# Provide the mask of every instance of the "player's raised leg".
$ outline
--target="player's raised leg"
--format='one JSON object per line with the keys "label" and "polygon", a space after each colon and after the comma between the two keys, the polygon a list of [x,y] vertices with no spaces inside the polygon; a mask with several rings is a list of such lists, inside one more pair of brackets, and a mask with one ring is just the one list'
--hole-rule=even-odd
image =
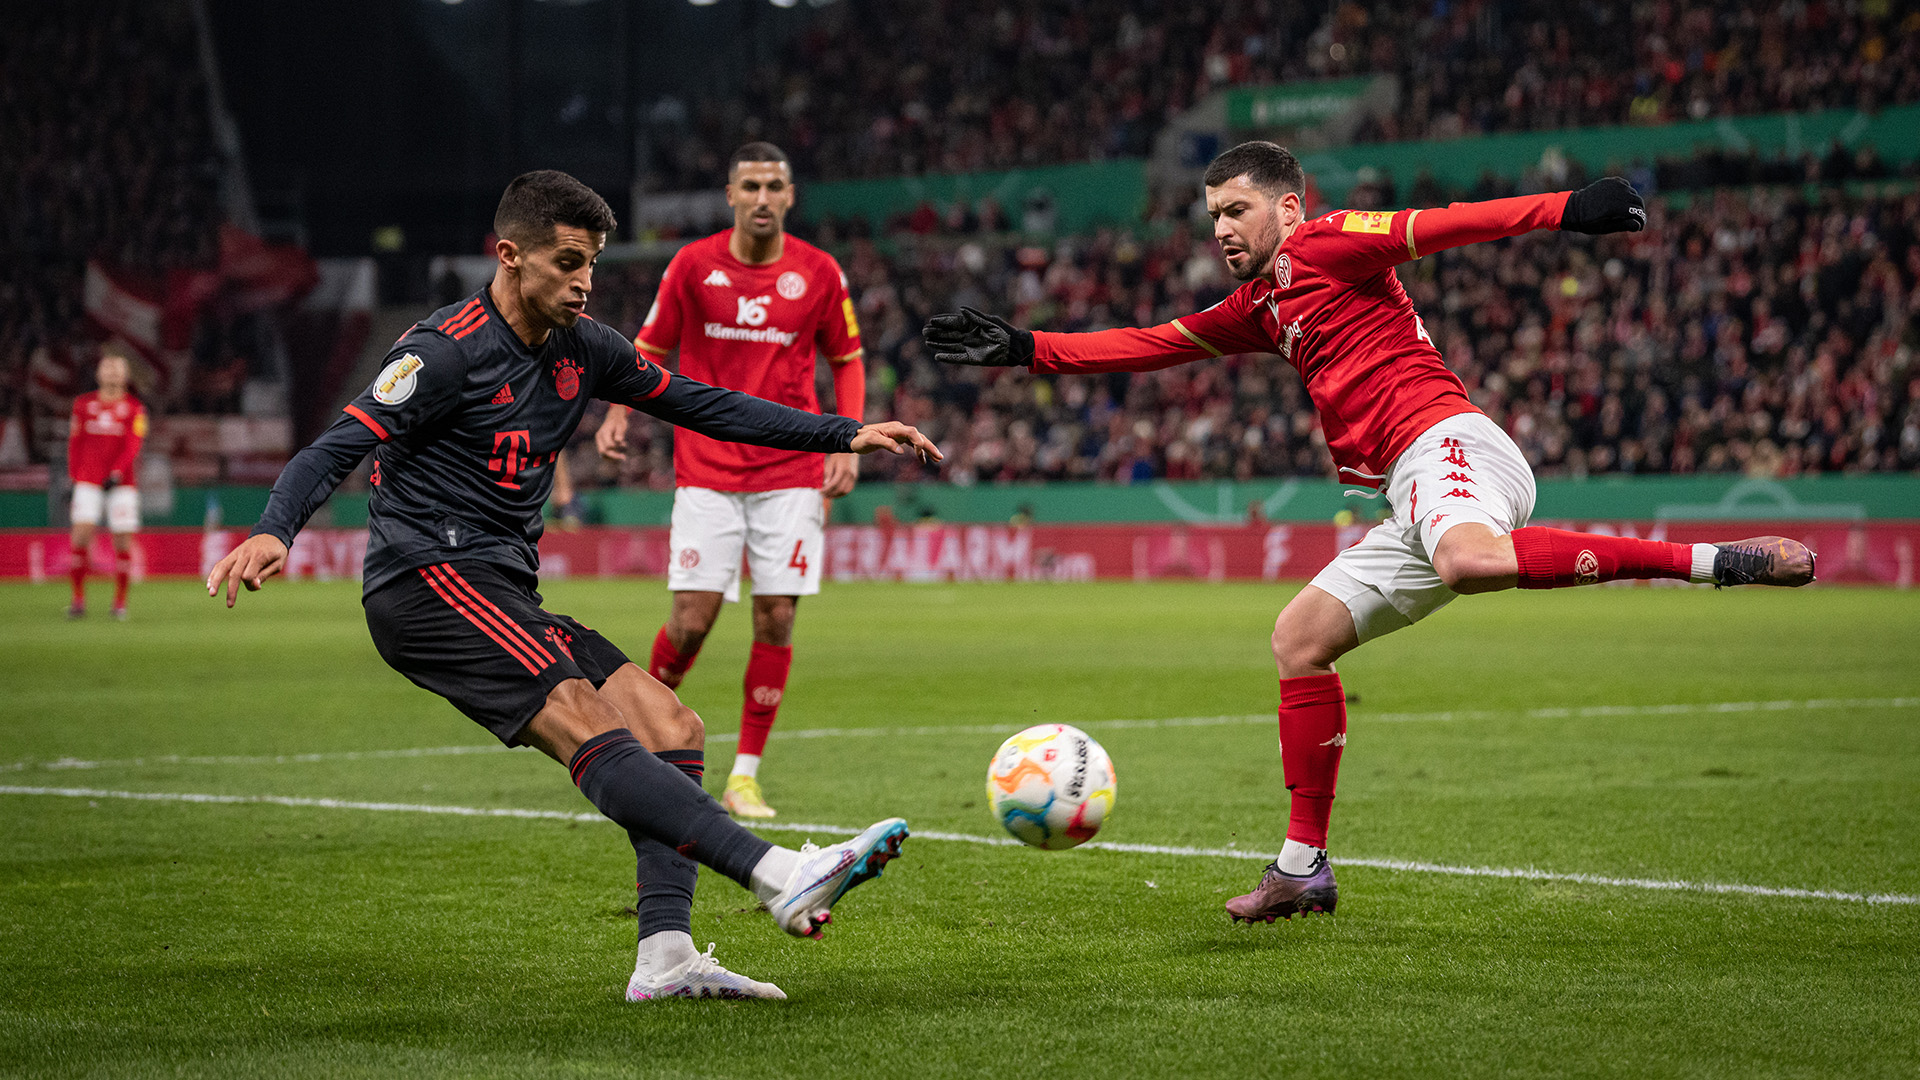
{"label": "player's raised leg", "polygon": [[1798,541],[1774,536],[1719,543],[1688,544],[1591,534],[1529,525],[1502,535],[1479,523],[1466,523],[1448,531],[1435,546],[1432,563],[1448,586],[1458,593],[1481,593],[1511,588],[1544,589],[1586,585],[1621,579],[1673,579],[1726,586],[1743,585],[1803,586],[1815,579],[1815,554]]}
{"label": "player's raised leg", "polygon": [[1327,855],[1327,834],[1341,756],[1346,742],[1345,694],[1333,662],[1360,643],[1348,604],[1316,585],[1308,585],[1290,602],[1276,621],[1271,645],[1280,677],[1279,731],[1285,784],[1290,794],[1289,825],[1281,854],[1267,869],[1253,892],[1228,901],[1227,911],[1234,920],[1271,922],[1298,913],[1335,911],[1338,891]]}

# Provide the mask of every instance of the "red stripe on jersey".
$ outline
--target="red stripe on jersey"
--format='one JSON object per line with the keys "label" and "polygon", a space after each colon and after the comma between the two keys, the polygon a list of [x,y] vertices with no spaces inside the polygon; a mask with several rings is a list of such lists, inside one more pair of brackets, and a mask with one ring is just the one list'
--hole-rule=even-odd
{"label": "red stripe on jersey", "polygon": [[645,400],[658,397],[667,389],[672,377],[671,373],[664,368],[658,368],[661,378],[655,388],[644,395]]}
{"label": "red stripe on jersey", "polygon": [[344,407],[343,412],[357,419],[372,431],[380,440],[385,441],[390,438],[388,431],[372,417],[354,404],[349,403]]}
{"label": "red stripe on jersey", "polygon": [[542,667],[554,664],[554,658],[528,631],[512,620],[492,602],[468,582],[449,564],[442,564],[443,571],[451,580],[457,591],[461,591],[493,614],[502,625],[545,661]]}
{"label": "red stripe on jersey", "polygon": [[532,674],[538,674],[540,669],[479,618],[467,606],[443,589],[430,573],[428,568],[420,568],[418,572],[434,591],[446,602],[522,664]]}
{"label": "red stripe on jersey", "polygon": [[446,333],[450,334],[459,328],[466,321],[483,312],[484,308],[479,300],[475,299],[453,316],[440,325],[439,329]]}
{"label": "red stripe on jersey", "polygon": [[450,336],[457,340],[464,338],[489,321],[489,317],[484,312],[478,317]]}

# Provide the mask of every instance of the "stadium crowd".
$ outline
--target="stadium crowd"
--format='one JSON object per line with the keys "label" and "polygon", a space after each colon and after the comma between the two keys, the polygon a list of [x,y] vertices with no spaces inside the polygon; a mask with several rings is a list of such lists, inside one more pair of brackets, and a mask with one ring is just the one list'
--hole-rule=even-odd
{"label": "stadium crowd", "polygon": [[158,280],[172,269],[209,266],[218,259],[220,165],[211,137],[206,87],[197,59],[191,15],[185,4],[90,0],[84,3],[31,3],[9,10],[7,31],[0,40],[0,211],[0,359],[0,416],[28,424],[66,418],[70,395],[88,386],[61,382],[65,347],[83,340],[85,263],[92,258],[134,279]]}
{"label": "stadium crowd", "polygon": [[[1594,240],[1545,234],[1449,251],[1401,267],[1401,276],[1439,349],[1482,407],[1513,434],[1539,474],[1743,472],[1765,475],[1920,469],[1920,194],[1901,184],[1850,196],[1841,188],[1762,187],[1654,199],[1648,232]],[[1140,480],[1332,475],[1323,441],[1299,378],[1279,357],[1247,355],[1138,375],[1045,377],[934,364],[923,351],[918,332],[928,314],[970,304],[1040,329],[1083,330],[1161,322],[1208,306],[1234,288],[1210,242],[1181,227],[1148,241],[1109,231],[1033,247],[1014,239],[942,232],[836,243],[856,295],[868,355],[870,411],[921,426],[949,452],[937,476],[958,483],[1055,479]],[[631,333],[645,314],[660,265],[628,262],[603,268],[593,301],[598,316]],[[667,429],[634,425],[637,452],[618,475],[578,444],[575,475],[659,487],[672,484]],[[868,460],[869,477],[932,478],[911,460]]]}
{"label": "stadium crowd", "polygon": [[1235,0],[1216,7],[1168,2],[1002,0],[989,8],[957,0],[906,5],[850,0],[825,8],[739,96],[680,105],[646,167],[655,182],[668,189],[704,188],[734,145],[769,138],[794,154],[800,174],[815,180],[993,169],[1147,154],[1161,125],[1222,86],[1383,73],[1399,83],[1398,108],[1370,120],[1357,135],[1363,141],[1456,137],[1465,134],[1673,120],[1842,106],[1865,109],[1920,100],[1920,10],[1892,0],[1725,0],[1569,5],[1540,0],[1459,0],[1423,5],[1348,0],[1331,6]]}

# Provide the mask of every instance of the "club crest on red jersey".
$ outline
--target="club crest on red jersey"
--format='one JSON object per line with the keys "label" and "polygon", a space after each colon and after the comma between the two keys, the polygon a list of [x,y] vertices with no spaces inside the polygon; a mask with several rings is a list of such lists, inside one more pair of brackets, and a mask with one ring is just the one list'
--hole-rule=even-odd
{"label": "club crest on red jersey", "polygon": [[554,372],[556,391],[563,400],[572,400],[578,395],[580,387],[579,368],[571,359],[562,357],[556,366]]}
{"label": "club crest on red jersey", "polygon": [[1283,290],[1290,288],[1292,275],[1290,257],[1285,253],[1281,253],[1276,256],[1274,266],[1274,274],[1277,290]]}
{"label": "club crest on red jersey", "polygon": [[776,290],[781,297],[790,301],[796,301],[804,297],[807,291],[807,282],[803,275],[793,271],[787,271],[780,275],[776,283]]}

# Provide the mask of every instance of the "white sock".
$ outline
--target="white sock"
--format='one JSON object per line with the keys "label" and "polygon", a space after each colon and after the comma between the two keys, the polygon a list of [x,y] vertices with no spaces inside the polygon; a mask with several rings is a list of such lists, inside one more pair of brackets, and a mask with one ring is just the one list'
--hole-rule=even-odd
{"label": "white sock", "polygon": [[1713,568],[1718,549],[1714,544],[1697,543],[1692,546],[1692,563],[1689,580],[1694,583],[1714,583]]}
{"label": "white sock", "polygon": [[1285,842],[1276,863],[1282,872],[1294,876],[1304,876],[1312,871],[1314,862],[1325,854],[1325,849],[1312,846],[1289,838]]}
{"label": "white sock", "polygon": [[752,890],[761,901],[770,901],[783,892],[803,858],[800,852],[775,845],[770,849],[751,871]]}
{"label": "white sock", "polygon": [[736,754],[730,775],[738,776],[756,777],[758,765],[761,759],[761,754]]}
{"label": "white sock", "polygon": [[698,954],[688,933],[676,931],[661,931],[641,940],[638,945],[635,976],[645,980],[657,980]]}

